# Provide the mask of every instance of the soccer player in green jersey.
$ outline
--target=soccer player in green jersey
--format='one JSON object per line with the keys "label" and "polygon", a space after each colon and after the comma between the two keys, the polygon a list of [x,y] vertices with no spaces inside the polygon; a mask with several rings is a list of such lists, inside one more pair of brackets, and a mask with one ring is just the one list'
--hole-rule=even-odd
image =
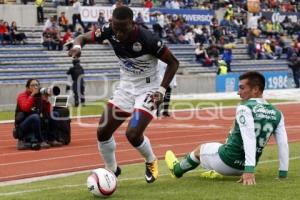
{"label": "soccer player in green jersey", "polygon": [[264,148],[272,134],[273,134],[278,145],[279,159],[279,178],[286,178],[287,176],[289,161],[289,151],[287,135],[285,127],[283,113],[263,99],[263,93],[265,85],[265,79],[263,75],[254,71],[243,73],[239,78],[239,85],[238,94],[242,100],[241,104],[237,107],[235,120],[225,144],[217,143],[206,143],[200,145],[179,162],[172,151],[167,151],[165,157],[166,163],[173,177],[180,178],[186,172],[195,168],[200,164],[204,169],[214,170],[204,175],[214,177],[224,175],[232,175],[241,176],[240,182],[246,185],[251,185],[256,184],[254,172]]}

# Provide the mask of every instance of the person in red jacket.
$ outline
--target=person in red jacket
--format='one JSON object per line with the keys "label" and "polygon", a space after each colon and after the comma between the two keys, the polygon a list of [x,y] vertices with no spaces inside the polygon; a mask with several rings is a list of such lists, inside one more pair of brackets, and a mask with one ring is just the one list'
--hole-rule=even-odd
{"label": "person in red jacket", "polygon": [[[15,118],[15,124],[17,135],[18,140],[17,147],[18,150],[29,149],[38,150],[41,148],[47,148],[51,146],[60,146],[53,136],[48,133],[48,130],[42,132],[42,125],[43,119],[50,119],[51,104],[48,100],[48,94],[40,94],[40,82],[36,79],[29,79],[26,84],[26,89],[18,95],[17,100],[17,104]],[[49,144],[45,142],[49,140]]]}

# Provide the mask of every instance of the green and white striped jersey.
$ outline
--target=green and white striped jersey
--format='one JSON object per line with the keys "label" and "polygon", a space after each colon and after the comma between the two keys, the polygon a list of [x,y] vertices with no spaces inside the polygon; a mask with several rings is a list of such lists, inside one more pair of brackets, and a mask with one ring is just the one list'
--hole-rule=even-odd
{"label": "green and white striped jersey", "polygon": [[243,170],[246,172],[254,172],[254,169],[257,164],[265,146],[267,143],[271,135],[274,134],[279,149],[280,171],[284,171],[287,172],[288,168],[288,147],[287,136],[285,128],[283,114],[276,108],[263,99],[250,99],[249,101],[243,102],[237,107],[236,116],[234,123],[227,139],[226,143],[219,148],[219,153],[220,157],[224,163],[233,168]]}

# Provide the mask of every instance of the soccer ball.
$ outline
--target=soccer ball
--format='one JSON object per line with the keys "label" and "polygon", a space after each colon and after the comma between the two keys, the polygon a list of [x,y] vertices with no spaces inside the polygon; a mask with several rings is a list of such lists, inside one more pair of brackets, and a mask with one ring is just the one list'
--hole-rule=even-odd
{"label": "soccer ball", "polygon": [[94,170],[93,170],[87,179],[87,187],[89,191],[93,194],[97,196],[103,197],[107,197],[113,194],[117,187],[117,179],[114,173],[109,170],[103,168],[99,168]]}

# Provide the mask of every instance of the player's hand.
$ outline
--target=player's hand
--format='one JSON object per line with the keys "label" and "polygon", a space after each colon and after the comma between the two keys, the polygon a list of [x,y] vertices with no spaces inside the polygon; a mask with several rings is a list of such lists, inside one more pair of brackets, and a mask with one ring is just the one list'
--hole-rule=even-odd
{"label": "player's hand", "polygon": [[39,93],[39,87],[35,87],[32,89],[31,96],[34,96]]}
{"label": "player's hand", "polygon": [[48,97],[50,96],[47,94],[42,94],[42,100],[47,101],[49,101]]}
{"label": "player's hand", "polygon": [[156,91],[152,96],[152,98],[153,102],[157,109],[161,103],[163,103],[164,98],[164,94],[160,93],[162,92]]}
{"label": "player's hand", "polygon": [[81,48],[79,47],[76,46],[78,45],[74,45],[73,48],[70,49],[68,53],[68,55],[74,59],[79,58],[81,55]]}
{"label": "player's hand", "polygon": [[241,183],[243,183],[243,185],[254,185],[256,184],[255,177],[254,173],[243,173],[243,174],[238,182]]}

